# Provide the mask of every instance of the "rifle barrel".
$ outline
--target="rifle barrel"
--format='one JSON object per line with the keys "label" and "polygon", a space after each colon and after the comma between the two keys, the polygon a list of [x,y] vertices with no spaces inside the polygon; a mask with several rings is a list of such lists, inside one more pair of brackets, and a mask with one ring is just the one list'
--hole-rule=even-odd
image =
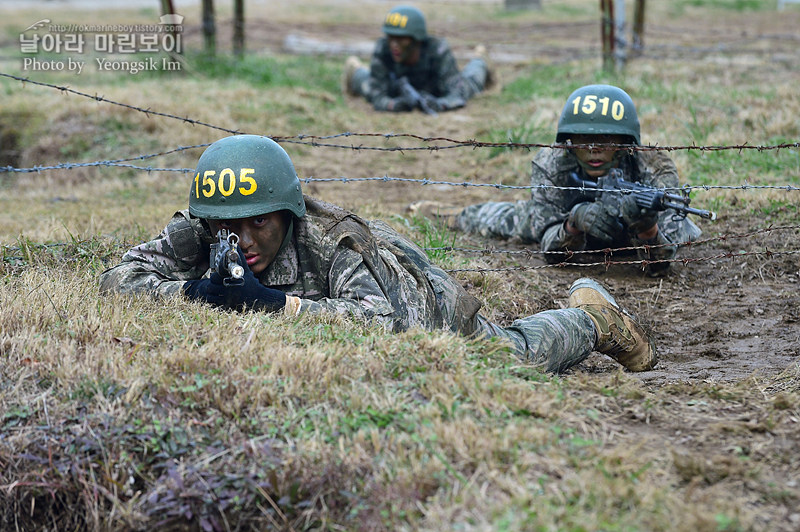
{"label": "rifle barrel", "polygon": [[716,219],[716,213],[711,211],[693,208],[688,206],[684,203],[680,203],[664,202],[665,207],[674,209],[679,212],[696,215],[703,218],[708,219],[712,221]]}

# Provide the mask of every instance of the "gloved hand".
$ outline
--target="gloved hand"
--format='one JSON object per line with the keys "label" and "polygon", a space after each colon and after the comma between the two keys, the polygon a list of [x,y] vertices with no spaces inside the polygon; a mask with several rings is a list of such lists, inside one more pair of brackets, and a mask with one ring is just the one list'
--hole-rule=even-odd
{"label": "gloved hand", "polygon": [[247,265],[243,252],[239,248],[240,261],[245,271],[241,284],[225,286],[222,277],[215,271],[208,279],[204,279],[187,281],[183,287],[184,294],[191,299],[196,299],[204,301],[212,305],[241,311],[246,308],[261,311],[276,311],[282,309],[286,303],[286,295],[281,291],[270,288],[261,284]]}
{"label": "gloved hand", "polygon": [[569,217],[569,221],[572,226],[590,236],[608,242],[613,241],[616,234],[622,230],[622,226],[617,219],[607,212],[602,203],[596,202],[584,202],[574,206],[570,212]]}
{"label": "gloved hand", "polygon": [[421,90],[420,95],[429,108],[436,112],[440,112],[446,109],[444,101],[440,98],[435,97],[431,94]]}
{"label": "gloved hand", "polygon": [[210,278],[193,280],[186,281],[183,286],[183,292],[189,299],[202,301],[218,307],[224,306],[224,295],[222,291],[224,287],[221,276],[214,271]]}
{"label": "gloved hand", "polygon": [[620,214],[624,223],[635,236],[651,229],[657,224],[658,212],[652,209],[638,207],[634,194],[629,194],[622,197],[620,204]]}
{"label": "gloved hand", "polygon": [[466,100],[458,96],[452,94],[442,97],[435,97],[429,93],[421,92],[421,94],[429,106],[434,110],[438,112],[456,109],[466,106]]}
{"label": "gloved hand", "polygon": [[410,111],[414,109],[416,104],[413,98],[407,95],[402,95],[392,99],[392,103],[391,110],[397,112]]}

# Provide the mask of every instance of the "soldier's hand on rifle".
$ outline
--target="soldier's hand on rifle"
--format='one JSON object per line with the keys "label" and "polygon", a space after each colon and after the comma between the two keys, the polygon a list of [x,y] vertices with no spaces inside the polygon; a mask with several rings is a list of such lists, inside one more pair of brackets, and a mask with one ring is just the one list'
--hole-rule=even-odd
{"label": "soldier's hand on rifle", "polygon": [[250,269],[245,259],[243,251],[239,247],[240,263],[244,268],[243,284],[226,286],[224,290],[225,300],[225,306],[232,309],[241,310],[245,308],[261,311],[274,311],[282,309],[286,302],[286,295],[281,291],[267,287],[261,284]]}
{"label": "soldier's hand on rifle", "polygon": [[649,208],[642,208],[637,204],[636,197],[632,194],[624,195],[620,203],[620,214],[624,223],[634,235],[648,232],[656,225],[658,217],[658,212]]}
{"label": "soldier's hand on rifle", "polygon": [[183,292],[188,299],[197,300],[216,306],[224,306],[224,299],[222,291],[224,287],[222,278],[218,273],[214,272],[210,278],[200,279],[187,281],[183,286]]}
{"label": "soldier's hand on rifle", "polygon": [[440,99],[425,91],[421,91],[420,95],[422,99],[427,106],[434,111],[439,112],[443,111],[445,109],[444,102]]}
{"label": "soldier's hand on rifle", "polygon": [[616,234],[623,228],[618,220],[607,211],[602,203],[598,202],[584,202],[576,205],[571,209],[567,223],[577,230],[601,240],[608,242],[613,241]]}
{"label": "soldier's hand on rifle", "polygon": [[208,279],[192,280],[185,283],[183,289],[187,297],[204,301],[212,305],[229,309],[242,310],[246,308],[261,311],[276,311],[282,309],[286,302],[286,295],[281,291],[262,285],[252,272],[247,264],[243,252],[239,248],[240,262],[244,269],[244,275],[241,284],[224,286],[222,277],[215,271]]}
{"label": "soldier's hand on rifle", "polygon": [[390,111],[410,111],[414,109],[416,105],[414,99],[407,95],[401,95],[397,97],[392,99],[390,105]]}

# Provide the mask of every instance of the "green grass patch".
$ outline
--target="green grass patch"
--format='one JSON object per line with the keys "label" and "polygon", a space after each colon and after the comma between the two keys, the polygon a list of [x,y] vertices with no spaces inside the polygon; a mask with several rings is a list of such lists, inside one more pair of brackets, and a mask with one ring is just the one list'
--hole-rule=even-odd
{"label": "green grass patch", "polygon": [[773,10],[775,7],[775,2],[762,0],[676,0],[670,3],[670,7],[675,14],[683,14],[686,8],[699,8],[738,12]]}
{"label": "green grass patch", "polygon": [[419,236],[414,241],[423,248],[431,261],[443,268],[447,268],[452,266],[454,262],[452,252],[447,249],[429,249],[432,248],[451,248],[455,246],[456,242],[457,234],[448,227],[446,221],[442,220],[432,220],[423,216],[416,215],[409,218],[401,217],[395,217],[395,221],[400,221],[408,228],[418,233]]}
{"label": "green grass patch", "polygon": [[[782,150],[773,150],[762,152],[753,149],[712,151],[690,150],[686,153],[692,165],[686,174],[686,178],[689,184],[737,184],[745,182],[752,184],[787,184],[800,182],[797,177],[800,166],[800,151],[791,148]],[[767,144],[775,145],[793,142],[785,138],[771,138],[766,141]]]}
{"label": "green grass patch", "polygon": [[[248,53],[241,57],[230,54],[217,54],[212,56],[199,52],[185,53],[188,75],[208,78],[219,81],[239,80],[260,87],[286,87],[297,88],[301,87],[305,90],[319,90],[334,93],[340,92],[341,62],[333,58],[321,56],[269,56],[253,53]],[[185,74],[160,70],[152,74],[160,76],[177,77]]]}

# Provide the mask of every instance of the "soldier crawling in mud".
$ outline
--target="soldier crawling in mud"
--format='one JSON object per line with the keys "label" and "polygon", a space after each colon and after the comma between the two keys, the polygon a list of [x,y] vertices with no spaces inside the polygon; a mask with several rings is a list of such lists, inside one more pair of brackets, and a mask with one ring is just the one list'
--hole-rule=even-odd
{"label": "soldier crawling in mud", "polygon": [[[484,89],[492,77],[484,57],[475,57],[460,71],[446,40],[427,35],[425,17],[419,9],[409,6],[397,6],[386,15],[383,25],[384,36],[377,41],[368,69],[353,55],[345,63],[344,88],[348,94],[365,97],[379,111],[411,111],[418,108],[430,114],[464,107],[469,99]],[[485,47],[479,46],[476,50],[476,55],[485,56]]]}
{"label": "soldier crawling in mud", "polygon": [[[561,372],[584,360],[594,350],[608,355],[630,371],[650,370],[657,362],[655,346],[641,326],[614,299],[600,283],[588,278],[577,279],[569,290],[569,308],[547,311],[517,320],[505,329],[479,315],[480,302],[444,271],[430,263],[424,252],[381,221],[366,221],[338,207],[303,195],[292,161],[280,146],[267,137],[244,135],[223,138],[210,145],[201,156],[190,189],[188,209],[176,213],[158,238],[130,249],[118,265],[101,273],[100,284],[102,292],[145,293],[164,298],[184,298],[231,310],[250,310],[295,316],[306,313],[334,313],[359,318],[399,332],[413,327],[447,330],[469,336],[499,337],[508,341],[517,355],[552,372]],[[240,272],[235,282],[221,269],[210,270],[210,250],[223,230],[237,235]]]}
{"label": "soldier crawling in mud", "polygon": [[[542,148],[532,160],[531,199],[526,201],[481,203],[461,209],[433,202],[420,202],[409,207],[429,217],[446,219],[455,229],[505,239],[516,237],[525,243],[540,243],[541,250],[547,252],[597,250],[639,246],[638,258],[650,261],[668,261],[676,256],[679,245],[698,239],[702,232],[690,219],[677,216],[674,209],[658,210],[638,207],[633,194],[616,197],[621,200],[614,210],[604,201],[586,197],[580,191],[558,187],[575,187],[574,177],[588,181],[596,181],[614,169],[620,170],[626,181],[664,189],[679,187],[677,168],[664,151],[627,151],[606,145],[640,145],[640,126],[634,103],[626,92],[610,85],[588,85],[575,90],[569,97],[561,113],[555,142],[587,146],[569,149]],[[647,263],[647,274],[660,277],[668,271],[670,262]],[[563,261],[568,254],[550,253],[543,256],[550,263]]]}

